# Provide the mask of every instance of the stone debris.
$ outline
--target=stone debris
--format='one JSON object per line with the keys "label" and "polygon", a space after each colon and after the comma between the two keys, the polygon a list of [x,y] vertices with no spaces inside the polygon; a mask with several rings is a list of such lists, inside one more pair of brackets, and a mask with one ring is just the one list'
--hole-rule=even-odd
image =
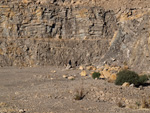
{"label": "stone debris", "polygon": [[79,66],[80,71],[81,70],[84,70],[84,67],[83,66]]}
{"label": "stone debris", "polygon": [[108,79],[109,82],[114,82],[116,80],[117,74],[121,69],[121,67],[117,66],[110,66],[106,64],[105,65],[98,68],[99,72],[101,73],[101,77],[103,77],[107,79]]}
{"label": "stone debris", "polygon": [[117,75],[116,74],[112,74],[109,78],[110,81],[114,82],[116,79]]}
{"label": "stone debris", "polygon": [[140,90],[143,90],[144,88],[141,84],[139,87]]}
{"label": "stone debris", "polygon": [[68,78],[68,76],[67,75],[63,75],[63,78]]}
{"label": "stone debris", "polygon": [[76,78],[73,76],[69,76],[68,79],[70,80],[74,80]]}
{"label": "stone debris", "polygon": [[127,82],[126,82],[121,85],[124,87],[129,87],[131,85]]}
{"label": "stone debris", "polygon": [[56,73],[56,71],[54,70],[52,70],[51,73]]}
{"label": "stone debris", "polygon": [[94,66],[87,66],[86,68],[87,70],[91,70],[95,71],[96,69],[96,67]]}
{"label": "stone debris", "polygon": [[73,67],[69,64],[67,64],[66,68],[67,70],[72,68]]}
{"label": "stone debris", "polygon": [[[53,101],[57,103],[54,105],[64,105],[60,102],[64,101],[64,103],[67,99],[67,104],[69,101],[69,105],[72,101],[75,96],[79,96],[80,98],[80,95],[84,94],[85,96],[83,99],[84,102],[95,102],[94,106],[101,102],[114,104],[114,108],[116,104],[119,101],[123,103],[128,107],[131,103],[135,105],[136,101],[139,101],[136,99],[141,99],[138,97],[143,97],[140,95],[144,95],[149,94],[149,86],[145,88],[145,86],[143,89],[141,85],[139,88],[134,87],[130,88],[129,83],[125,83],[121,86],[117,86],[113,83],[108,83],[107,81],[111,79],[112,81],[115,80],[116,74],[113,75],[111,71],[110,70],[111,75],[109,78],[105,78],[102,74],[101,79],[97,79],[93,80],[91,77],[87,76],[82,77],[78,74],[80,74],[80,70],[79,69],[62,71],[62,68],[61,68],[57,69],[57,76],[52,76],[52,81],[46,78],[38,80],[34,77],[30,77],[30,73],[29,76],[25,73],[24,76],[27,77],[25,83],[21,84],[19,82],[19,86],[18,88],[14,88],[14,92],[9,92],[9,90],[4,94],[8,93],[12,95],[9,96],[13,95],[13,102],[17,102],[17,100],[23,100],[23,101],[19,101],[23,104],[24,104],[24,98],[26,103],[27,102],[33,102],[30,100],[33,100],[34,104],[37,104],[37,102],[42,101],[39,104],[42,110],[41,103],[45,102],[46,104],[42,105],[44,106],[48,104],[46,103],[53,105]],[[36,70],[39,75],[45,75],[42,73],[49,73],[49,68],[48,66],[47,72],[40,72],[40,74],[38,69],[36,69]],[[105,67],[109,73],[110,68],[112,70],[115,68],[110,66]],[[92,73],[95,71],[91,70],[83,70],[84,72],[88,73]],[[5,104],[1,103],[0,104],[0,111],[2,107],[5,108]],[[2,87],[0,88],[5,88],[10,87],[8,88],[16,87],[14,86],[5,85],[8,87]],[[31,110],[33,108],[32,106],[27,108],[30,108],[26,110],[26,112]],[[36,76],[35,70],[31,70],[33,71]],[[22,79],[20,78],[15,78],[20,80]],[[79,101],[79,103],[77,102],[77,104],[81,105]],[[82,90],[82,93],[80,93],[80,90]],[[23,69],[23,73],[24,72],[26,71]],[[64,67],[63,67],[64,70],[66,68]],[[21,72],[22,70],[18,70]],[[11,77],[11,73],[10,71],[10,75]],[[64,110],[64,106],[62,106],[63,108]],[[126,101],[129,100],[130,102]],[[76,102],[75,100],[74,103],[76,103]],[[20,112],[22,112],[21,109]],[[51,68],[54,69],[56,68]],[[31,71],[30,69],[29,72]],[[25,84],[28,83],[30,84]],[[18,113],[18,108],[17,111]]]}
{"label": "stone debris", "polygon": [[54,80],[54,78],[50,78],[50,80]]}
{"label": "stone debris", "polygon": [[130,84],[130,87],[135,87],[135,85],[134,84]]}
{"label": "stone debris", "polygon": [[105,76],[103,75],[100,76],[101,79],[105,79]]}
{"label": "stone debris", "polygon": [[125,64],[122,68],[122,70],[128,70],[130,68],[126,65]]}
{"label": "stone debris", "polygon": [[19,113],[25,113],[25,110],[21,109],[19,109]]}
{"label": "stone debris", "polygon": [[79,74],[82,76],[87,76],[87,72],[84,70]]}
{"label": "stone debris", "polygon": [[104,70],[100,73],[102,73],[102,76],[103,74],[105,78],[109,78],[111,75],[112,74],[108,71],[106,70]]}

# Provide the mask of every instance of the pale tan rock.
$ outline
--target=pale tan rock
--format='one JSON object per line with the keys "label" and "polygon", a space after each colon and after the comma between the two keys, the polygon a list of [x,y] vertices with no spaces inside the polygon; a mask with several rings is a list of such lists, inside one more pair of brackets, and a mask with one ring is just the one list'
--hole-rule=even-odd
{"label": "pale tan rock", "polygon": [[76,78],[73,76],[68,77],[69,80],[74,80]]}
{"label": "pale tan rock", "polygon": [[63,75],[63,78],[67,78],[67,75]]}
{"label": "pale tan rock", "polygon": [[119,71],[120,69],[120,67],[111,67],[110,70],[113,71]]}
{"label": "pale tan rock", "polygon": [[19,113],[25,113],[25,110],[21,109],[20,108]]}
{"label": "pale tan rock", "polygon": [[94,72],[92,71],[91,71],[90,74],[91,77]]}
{"label": "pale tan rock", "polygon": [[29,0],[23,0],[21,1],[25,4],[29,3]]}
{"label": "pale tan rock", "polygon": [[87,76],[87,72],[84,70],[79,74],[82,76]]}
{"label": "pale tan rock", "polygon": [[111,74],[109,71],[104,70],[105,71],[100,72],[104,75],[105,78],[110,78]]}
{"label": "pale tan rock", "polygon": [[80,71],[81,70],[84,70],[84,67],[83,66],[79,66]]}
{"label": "pale tan rock", "polygon": [[49,78],[52,80],[54,80],[54,78]]}
{"label": "pale tan rock", "polygon": [[122,86],[125,87],[129,87],[131,85],[127,82],[125,82],[125,84],[124,82]]}
{"label": "pale tan rock", "polygon": [[104,68],[105,66],[105,69],[109,69],[111,67],[109,65],[105,64]]}
{"label": "pale tan rock", "polygon": [[125,65],[120,69],[124,70],[128,70],[130,68],[126,65]]}
{"label": "pale tan rock", "polygon": [[109,79],[112,81],[115,81],[117,76],[116,74],[112,74]]}
{"label": "pale tan rock", "polygon": [[100,67],[96,70],[100,71],[103,71],[104,70],[104,66]]}
{"label": "pale tan rock", "polygon": [[45,4],[49,2],[46,0],[37,0],[37,3]]}
{"label": "pale tan rock", "polygon": [[56,73],[56,71],[54,70],[52,70],[51,73]]}
{"label": "pale tan rock", "polygon": [[100,76],[101,79],[105,79],[105,76],[103,75]]}
{"label": "pale tan rock", "polygon": [[45,78],[51,78],[51,75],[46,75]]}
{"label": "pale tan rock", "polygon": [[96,70],[96,67],[94,66],[87,66],[86,69],[89,70]]}
{"label": "pale tan rock", "polygon": [[19,92],[15,92],[15,95],[19,95],[20,93]]}
{"label": "pale tan rock", "polygon": [[92,67],[91,66],[87,66],[86,69],[88,70],[92,70]]}

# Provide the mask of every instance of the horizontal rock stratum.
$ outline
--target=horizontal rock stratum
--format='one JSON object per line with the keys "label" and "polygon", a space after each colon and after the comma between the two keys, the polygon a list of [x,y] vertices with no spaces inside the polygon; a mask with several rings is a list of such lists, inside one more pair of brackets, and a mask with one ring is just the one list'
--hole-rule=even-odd
{"label": "horizontal rock stratum", "polygon": [[104,62],[111,64],[127,64],[133,69],[140,71],[146,71],[146,72],[150,70],[150,31],[150,4],[149,0],[139,1],[141,0],[114,0],[112,1],[98,0],[33,0],[1,0],[0,3],[0,66],[11,66],[15,65],[20,66],[51,65],[67,65],[70,60],[73,66],[92,63],[93,64],[100,65]]}

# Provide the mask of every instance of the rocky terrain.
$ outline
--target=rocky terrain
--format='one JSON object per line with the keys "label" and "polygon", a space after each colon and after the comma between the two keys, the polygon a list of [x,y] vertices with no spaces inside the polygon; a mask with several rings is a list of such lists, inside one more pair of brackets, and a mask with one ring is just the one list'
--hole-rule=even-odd
{"label": "rocky terrain", "polygon": [[[67,69],[63,67],[45,67],[25,68],[7,67],[0,69],[0,74],[1,72],[0,79],[0,113],[150,113],[150,97],[149,91],[150,93],[150,87],[149,85],[141,87],[135,87],[131,85],[116,86],[113,82],[108,79],[101,77],[101,79],[95,80],[90,76],[91,72],[97,71],[102,69],[97,69],[93,67],[86,66],[86,69],[83,65],[83,68],[77,69],[79,68],[73,69],[74,68]],[[109,67],[105,66],[104,69],[112,69],[115,67]],[[76,100],[78,96],[82,96],[82,100]]]}
{"label": "rocky terrain", "polygon": [[[0,83],[0,113],[135,113],[150,113],[150,82],[149,80],[145,86],[136,87],[132,84],[125,83],[121,86],[116,86],[114,82],[116,78],[116,73],[123,69],[135,70],[139,75],[150,74],[150,0],[66,0],[0,0]],[[95,80],[90,76],[94,72],[100,72],[101,74],[100,79]]]}

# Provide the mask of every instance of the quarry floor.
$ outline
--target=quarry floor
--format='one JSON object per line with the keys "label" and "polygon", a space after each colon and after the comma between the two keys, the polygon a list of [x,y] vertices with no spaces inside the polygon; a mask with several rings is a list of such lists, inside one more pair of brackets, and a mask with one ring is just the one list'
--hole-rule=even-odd
{"label": "quarry floor", "polygon": [[[145,86],[141,88],[133,87],[127,87],[117,86],[113,83],[110,83],[105,80],[101,79],[95,80],[89,76],[83,77],[80,74],[81,70],[77,69],[67,69],[63,67],[54,67],[49,66],[45,67],[33,67],[29,68],[7,67],[1,67],[0,70],[0,113],[59,113],[150,113],[150,109],[143,108],[141,107],[137,108],[140,103],[142,106],[141,100],[144,99],[148,100],[150,95],[150,86]],[[75,100],[76,94],[81,91],[82,90],[84,96],[82,100]],[[67,79],[70,77],[71,75],[72,79]]]}

